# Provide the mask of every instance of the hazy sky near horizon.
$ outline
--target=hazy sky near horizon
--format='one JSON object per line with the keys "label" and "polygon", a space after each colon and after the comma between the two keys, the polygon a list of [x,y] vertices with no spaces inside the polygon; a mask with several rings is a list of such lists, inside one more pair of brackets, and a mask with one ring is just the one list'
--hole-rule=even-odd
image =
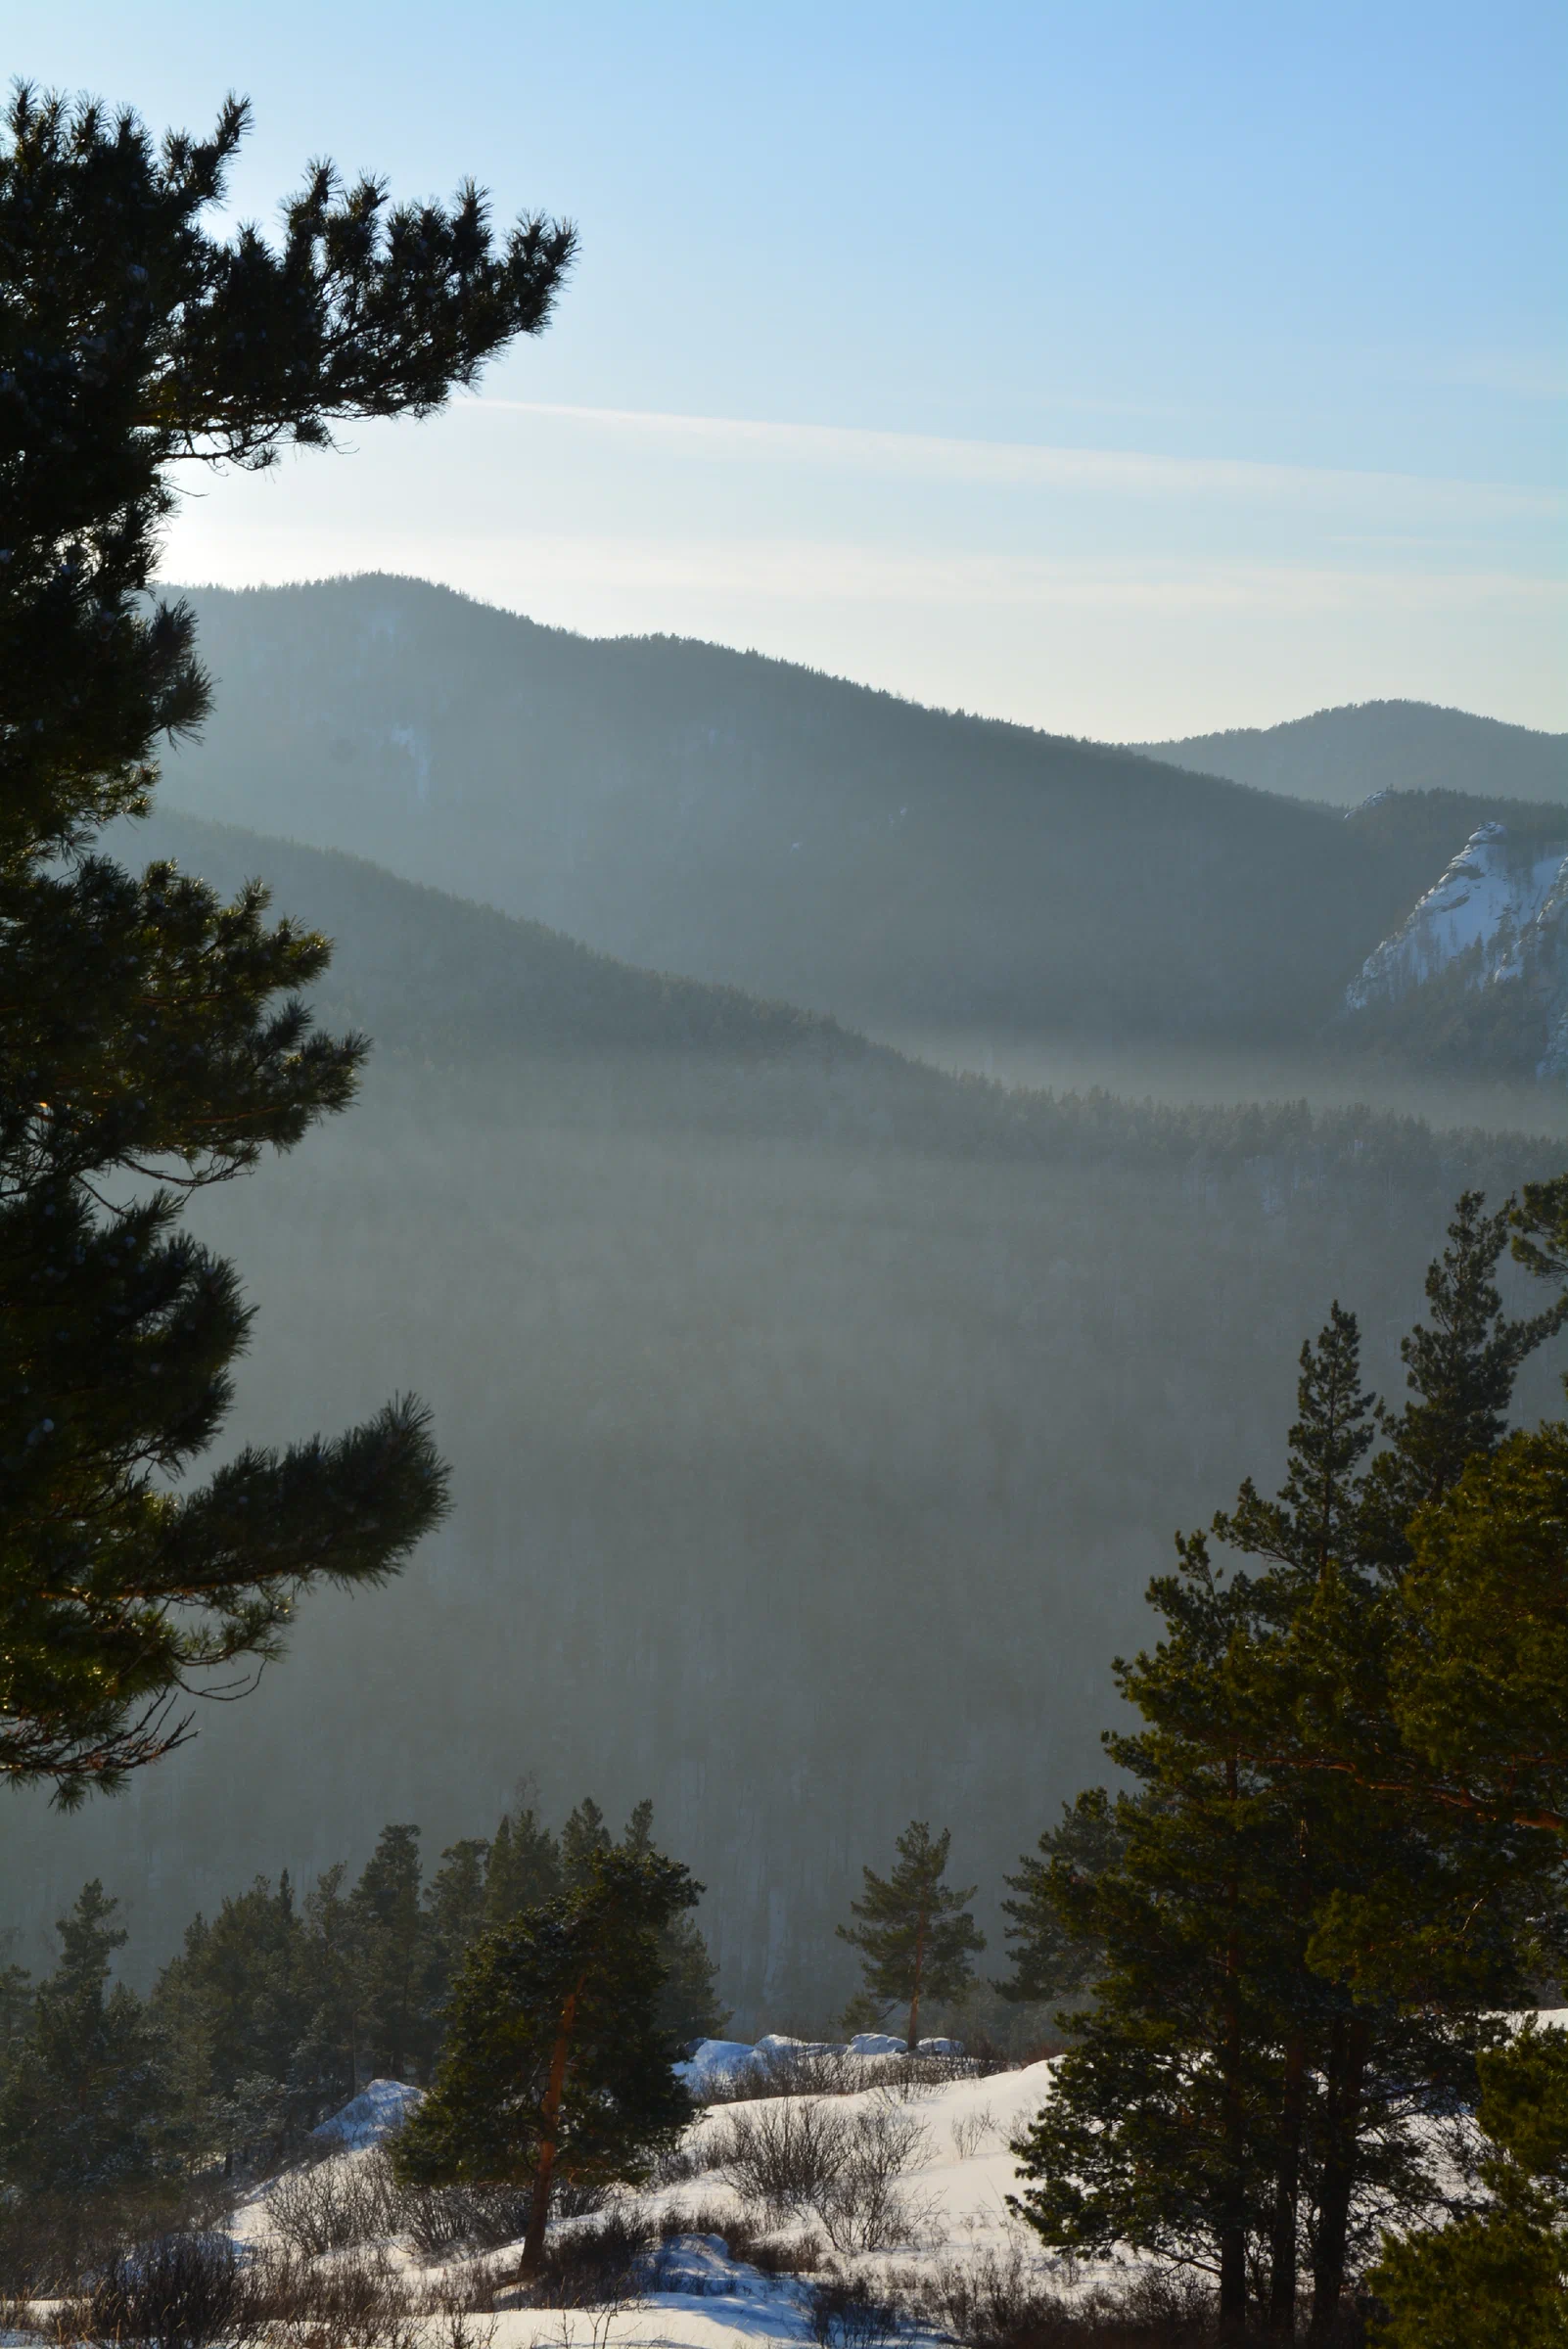
{"label": "hazy sky near horizon", "polygon": [[1166,5],[623,5],[272,3],[244,9],[164,0],[153,21],[117,0],[4,4],[11,68],[33,80],[133,103],[151,124],[205,128],[230,87],[253,98],[256,122],[234,181],[235,211],[270,223],[311,156],[387,174],[396,194],[445,195],[466,172],[490,187],[500,215],[537,205],[579,223],[582,259],[554,323],[437,421],[356,430],[348,456],[292,458],[274,478],[206,481],[171,531],[168,574],[239,584],[374,568],[411,572],[589,633],[665,630],[761,649],[936,702],[1106,738],[1139,739],[1281,718],[1342,701],[1409,694],[1544,726],[1568,727],[1563,119],[1568,119],[1568,15],[1551,4]]}

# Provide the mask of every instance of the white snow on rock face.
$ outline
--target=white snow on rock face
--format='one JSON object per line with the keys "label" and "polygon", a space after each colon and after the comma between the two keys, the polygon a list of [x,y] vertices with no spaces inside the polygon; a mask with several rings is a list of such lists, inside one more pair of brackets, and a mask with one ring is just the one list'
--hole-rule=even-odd
{"label": "white snow on rock face", "polygon": [[423,2090],[393,2080],[378,2078],[310,2134],[321,2144],[339,2143],[349,2149],[375,2145],[395,2132],[423,2098]]}
{"label": "white snow on rock face", "polygon": [[758,2058],[758,2050],[752,2044],[706,2039],[699,2044],[689,2058],[674,2067],[677,2076],[695,2093],[752,2067]]}
{"label": "white snow on rock face", "polygon": [[[869,2032],[858,2034],[848,2042],[807,2042],[778,2034],[767,2034],[755,2044],[704,2039],[688,2058],[674,2067],[677,2075],[697,2096],[723,2081],[732,2082],[748,2072],[763,2070],[812,2056],[901,2057],[907,2052],[905,2040],[900,2036]],[[928,2056],[962,2056],[963,2043],[949,2038],[929,2038],[917,2042],[917,2053]]]}
{"label": "white snow on rock face", "polygon": [[1354,1012],[1380,1000],[1398,1001],[1441,971],[1459,954],[1478,944],[1484,949],[1477,984],[1520,975],[1527,935],[1538,925],[1559,883],[1568,883],[1568,845],[1512,841],[1502,824],[1480,826],[1397,932],[1380,944],[1347,990],[1347,1006]]}

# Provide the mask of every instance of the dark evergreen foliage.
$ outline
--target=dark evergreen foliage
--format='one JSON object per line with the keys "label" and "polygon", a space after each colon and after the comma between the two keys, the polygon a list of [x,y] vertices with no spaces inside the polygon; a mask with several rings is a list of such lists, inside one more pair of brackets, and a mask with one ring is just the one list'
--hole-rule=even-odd
{"label": "dark evergreen foliage", "polygon": [[959,1889],[945,1884],[951,1830],[933,1836],[927,1821],[915,1820],[896,1840],[897,1862],[886,1879],[863,1867],[863,1897],[851,1903],[856,1924],[837,1927],[838,1936],[860,1951],[864,1993],[882,2008],[895,2004],[907,2008],[906,2041],[910,2053],[917,2049],[921,2004],[958,1999],[972,1978],[972,1958],[987,1946],[966,1907],[978,1887]]}
{"label": "dark evergreen foliage", "polygon": [[1479,2174],[1488,2198],[1480,2207],[1460,2212],[1440,2228],[1385,2237],[1381,2260],[1368,2279],[1383,2310],[1373,2337],[1391,2349],[1549,2349],[1568,2340],[1568,2032],[1533,2029],[1480,2058],[1479,2125],[1486,2142]]}
{"label": "dark evergreen foliage", "polygon": [[21,2196],[82,2195],[107,2188],[152,2184],[171,2174],[175,2163],[167,2126],[169,2107],[164,2043],[140,1999],[123,1984],[109,1984],[113,1958],[127,1937],[113,1921],[117,1906],[96,1881],[85,1886],[70,1913],[58,1921],[62,1955],[55,1970],[34,1992],[24,2027],[12,2044],[0,2080],[0,2186]]}
{"label": "dark evergreen foliage", "polygon": [[[150,2003],[109,1982],[110,1963],[126,1937],[112,1921],[115,1906],[92,1883],[60,1928],[67,1948],[59,1972],[37,1988],[16,1964],[0,1972],[0,2174],[38,2193],[158,2181],[221,2160],[225,2176],[255,2176],[300,2153],[312,2130],[377,2074],[428,2083],[449,2035],[455,1992],[471,1955],[493,1925],[491,1893],[504,1893],[503,1925],[597,1882],[606,1854],[667,1865],[652,1848],[652,1805],[639,1804],[619,1846],[590,1832],[598,1808],[586,1802],[574,1816],[591,1834],[570,1885],[557,1866],[535,1879],[532,1899],[517,1898],[525,1879],[515,1870],[504,1887],[492,1881],[494,1855],[550,1856],[560,1847],[529,1808],[503,1817],[492,1839],[466,1838],[446,1848],[429,1884],[423,1883],[417,1826],[389,1824],[353,1884],[341,1864],[326,1870],[300,1901],[286,1872],[275,1885],[264,1877],[188,1925],[178,1955],[161,1971]],[[670,2050],[720,2031],[728,2015],[716,2002],[715,1965],[684,1900],[654,1926],[654,2026]],[[93,2131],[82,2117],[74,2152],[66,2142],[68,2113],[100,2099],[105,2113],[103,2161],[88,2155]],[[39,2129],[36,2176],[29,2148]]]}
{"label": "dark evergreen foliage", "polygon": [[[1332,2337],[1369,2188],[1410,2212],[1437,2200],[1441,2183],[1420,2118],[1467,2092],[1493,2008],[1526,2002],[1535,1920],[1562,1890],[1546,1839],[1423,1801],[1387,1775],[1401,1739],[1394,1665],[1419,1598],[1406,1570],[1422,1528],[1461,1482],[1500,1472],[1511,1448],[1498,1449],[1519,1362],[1560,1324],[1558,1312],[1509,1321],[1491,1279],[1508,1225],[1466,1195],[1426,1283],[1430,1317],[1403,1346],[1413,1400],[1396,1416],[1363,1390],[1356,1321],[1336,1305],[1319,1341],[1304,1350],[1286,1482],[1273,1502],[1247,1484],[1212,1534],[1262,1571],[1219,1567],[1201,1535],[1178,1542],[1179,1571],[1151,1587],[1166,1636],[1117,1675],[1143,1727],[1105,1742],[1138,1786],[1115,1805],[1122,1852],[1100,1872],[1076,1871],[1064,1857],[1027,1880],[1060,1937],[1105,1948],[1091,2010],[1058,2076],[1052,2100],[1019,2147],[1032,2185],[1021,2206],[1049,2242],[1083,2253],[1130,2240],[1217,2276],[1222,2324],[1238,2338],[1260,2271],[1272,2330],[1293,2338],[1299,2261],[1312,2267],[1314,2341]],[[1379,1428],[1387,1449],[1363,1465]]]}
{"label": "dark evergreen foliage", "polygon": [[1004,1879],[1017,1897],[1001,1902],[1003,1912],[1012,1920],[1005,1929],[1013,1979],[997,1987],[1012,2002],[1075,2002],[1085,1992],[1104,1960],[1103,1941],[1091,1928],[1080,1934],[1068,1920],[1087,1909],[1088,1889],[1122,1858],[1124,1839],[1111,1799],[1103,1788],[1094,1788],[1064,1805],[1061,1825],[1041,1831],[1037,1854],[1023,1857],[1018,1873]]}
{"label": "dark evergreen foliage", "polygon": [[411,2184],[525,2184],[531,2193],[523,2273],[535,2273],[542,2253],[554,2181],[602,2186],[642,2177],[654,2153],[673,2143],[693,2107],[671,2067],[676,2047],[658,2021],[661,1930],[700,1896],[687,1870],[652,1853],[594,1845],[576,1880],[564,1894],[483,1937],[472,1952],[453,1998],[448,2040],[432,2092],[399,2135],[393,2155],[399,2175]]}
{"label": "dark evergreen foliage", "polygon": [[487,1926],[509,1922],[519,1911],[535,1907],[561,1890],[563,1864],[560,1840],[539,1821],[530,1804],[501,1818],[491,1842],[486,1865],[484,1920]]}
{"label": "dark evergreen foliage", "polygon": [[515,335],[542,327],[572,253],[572,231],[538,218],[495,244],[479,192],[464,188],[453,209],[391,207],[379,183],[346,186],[322,163],[290,207],[278,251],[249,227],[225,244],[205,233],[248,119],[232,99],[208,141],[171,133],[158,150],[136,117],[18,88],[0,134],[0,1579],[8,1629],[0,1665],[0,1773],[49,1780],[67,1801],[166,1751],[187,1729],[174,1708],[191,1676],[276,1652],[299,1591],[313,1582],[373,1583],[394,1568],[442,1509],[443,1478],[419,1405],[404,1399],[340,1440],[240,1453],[203,1491],[173,1492],[223,1420],[248,1320],[234,1272],[178,1229],[181,1194],[239,1174],[351,1098],[364,1041],[317,1035],[297,995],[326,965],[324,940],[264,919],[265,892],[252,887],[231,904],[163,865],[121,871],[96,846],[106,822],[148,809],[156,739],[194,730],[209,706],[187,608],[150,601],[149,586],[178,461],[265,466],[282,442],[322,443],[345,418],[429,413]]}

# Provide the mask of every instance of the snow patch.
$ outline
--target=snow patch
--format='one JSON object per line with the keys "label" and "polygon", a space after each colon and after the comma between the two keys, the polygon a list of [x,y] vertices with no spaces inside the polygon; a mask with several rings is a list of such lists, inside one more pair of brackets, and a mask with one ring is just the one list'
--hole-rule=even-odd
{"label": "snow patch", "polygon": [[407,755],[412,764],[415,795],[419,806],[428,803],[432,761],[429,738],[421,729],[399,724],[389,727],[389,740]]}
{"label": "snow patch", "polygon": [[310,2133],[313,2141],[323,2145],[340,2144],[352,2150],[377,2144],[397,2131],[425,2096],[422,2089],[391,2079],[377,2078],[358,2095]]}
{"label": "snow patch", "polygon": [[[816,2057],[895,2058],[908,2054],[904,2037],[866,2031],[846,2042],[810,2042],[779,2034],[766,2034],[754,2044],[708,2039],[698,2043],[689,2056],[674,2067],[678,2076],[696,2096],[724,2082],[734,2082],[750,2072],[787,2067],[791,2062]],[[962,2057],[964,2045],[955,2039],[941,2037],[919,2040],[916,2052],[924,2056]]]}
{"label": "snow patch", "polygon": [[695,2093],[706,2087],[717,2084],[751,2068],[758,2059],[758,2050],[752,2044],[707,2039],[699,2043],[688,2059],[675,2065],[676,2075]]}

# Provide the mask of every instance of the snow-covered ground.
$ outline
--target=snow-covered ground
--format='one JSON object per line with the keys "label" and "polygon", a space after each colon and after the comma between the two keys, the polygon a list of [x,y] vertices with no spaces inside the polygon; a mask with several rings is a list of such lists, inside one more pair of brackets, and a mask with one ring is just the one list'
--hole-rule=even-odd
{"label": "snow-covered ground", "polygon": [[[941,2077],[911,2080],[899,2043],[862,2039],[853,2050],[811,2049],[795,2042],[704,2043],[685,2069],[698,2091],[725,2082],[731,2096],[753,2065],[807,2065],[813,2057],[835,2067],[842,2093],[743,2097],[703,2107],[689,2127],[666,2182],[622,2197],[617,2207],[651,2239],[630,2284],[607,2303],[573,2307],[517,2304],[521,2242],[422,2262],[409,2239],[393,2230],[318,2258],[320,2272],[368,2255],[407,2285],[412,2309],[439,2300],[495,2309],[460,2322],[434,2311],[412,2326],[435,2349],[742,2349],[746,2343],[821,2341],[811,2284],[826,2274],[857,2280],[879,2298],[895,2275],[903,2304],[956,2270],[1010,2271],[1071,2298],[1130,2278],[1139,2261],[1072,2268],[1050,2257],[1007,2204],[1019,2182],[1010,2143],[1047,2099],[1053,2066],[1049,2060],[981,2077],[951,2060]],[[872,2249],[834,2248],[809,2210],[766,2222],[766,2214],[737,2189],[736,2139],[812,2110],[841,2128],[890,2131],[904,2142],[906,2162],[894,2184],[898,2211]],[[374,2081],[317,2135],[337,2146],[324,2167],[345,2183],[375,2176],[385,2143],[422,2093],[393,2081]],[[287,2195],[321,2171],[288,2171],[254,2190],[234,2215],[237,2245],[256,2254],[286,2239],[279,2220]],[[731,2252],[749,2243],[779,2249],[814,2237],[818,2246],[803,2274],[769,2273]],[[1568,2009],[1533,2017],[1542,2027],[1568,2027]],[[599,2225],[591,2219],[561,2221],[552,2235]]]}
{"label": "snow-covered ground", "polygon": [[[729,2254],[722,2234],[725,2219],[759,2221],[714,2162],[748,2116],[775,2121],[785,2101],[775,2096],[714,2104],[700,2113],[682,2142],[695,2175],[623,2197],[623,2208],[659,2226],[684,2214],[694,2221],[647,2258],[636,2297],[610,2308],[506,2307],[505,2280],[516,2274],[520,2245],[422,2266],[407,2243],[393,2236],[384,2244],[387,2257],[415,2283],[449,2285],[477,2267],[501,2287],[498,2314],[474,2321],[498,2349],[735,2349],[738,2343],[812,2339],[809,2282],[791,2276],[771,2276]],[[912,2153],[896,2188],[903,2211],[894,2238],[875,2251],[822,2252],[823,2263],[875,2286],[888,2270],[934,2272],[945,2259],[1019,2258],[1060,2284],[1063,2274],[1006,2206],[1017,2180],[1008,2142],[1039,2107],[1048,2090],[1049,2062],[982,2077],[954,2077],[929,2085],[900,2085],[901,2045],[860,2042],[864,2088],[809,2100],[852,2124],[856,2114],[892,2114],[913,2140]],[[346,2109],[337,2132],[353,2148],[335,2158],[354,2166],[374,2159],[376,2143],[395,2125],[412,2092],[379,2081]],[[236,2214],[235,2233],[240,2241],[257,2249],[275,2234],[271,2205],[279,2183],[258,2189]],[[758,2060],[758,2050],[731,2043],[707,2043],[690,2069],[697,2082]],[[823,2233],[808,2217],[781,2224],[770,2239],[781,2241]],[[786,2042],[761,2052],[787,2053]]]}

